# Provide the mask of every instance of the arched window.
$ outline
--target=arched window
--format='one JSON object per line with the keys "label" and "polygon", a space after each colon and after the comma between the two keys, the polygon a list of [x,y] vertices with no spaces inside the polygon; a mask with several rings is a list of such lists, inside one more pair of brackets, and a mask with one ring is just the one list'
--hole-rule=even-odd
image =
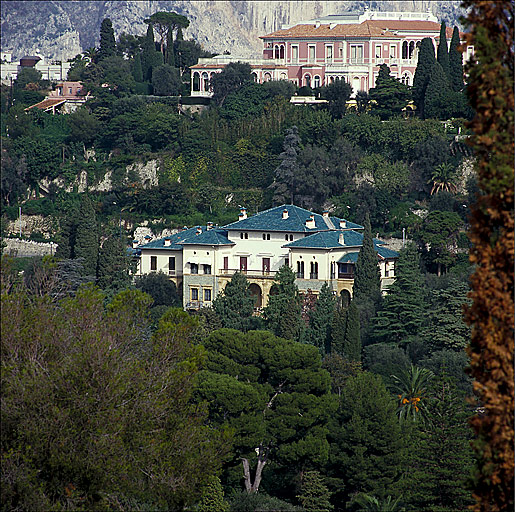
{"label": "arched window", "polygon": [[304,85],[307,87],[311,87],[311,76],[308,74],[307,73],[304,77]]}
{"label": "arched window", "polygon": [[410,73],[408,72],[404,72],[401,78],[401,82],[406,85],[410,85]]}
{"label": "arched window", "polygon": [[314,77],[313,83],[314,81],[314,88],[319,88],[321,85],[321,81],[320,76],[316,75]]}
{"label": "arched window", "polygon": [[276,45],[274,47],[274,58],[277,59],[279,58],[280,52],[279,47],[280,46]]}
{"label": "arched window", "polygon": [[264,81],[267,82],[271,80],[271,78],[272,78],[270,73],[268,72],[267,71],[264,75]]}
{"label": "arched window", "polygon": [[287,80],[287,74],[285,72],[281,72],[280,77],[281,80]]}
{"label": "arched window", "polygon": [[197,72],[196,71],[193,75],[193,91],[200,91],[200,74]]}
{"label": "arched window", "polygon": [[409,59],[412,59],[414,55],[415,44],[412,40],[409,44]]}
{"label": "arched window", "polygon": [[203,72],[202,75],[202,90],[207,92],[209,89],[209,78],[207,72]]}
{"label": "arched window", "polygon": [[285,49],[284,45],[281,45],[279,51],[279,57],[280,59],[284,59]]}
{"label": "arched window", "polygon": [[334,83],[335,78],[333,77],[335,76],[331,76],[329,79],[330,83]]}
{"label": "arched window", "polygon": [[252,74],[253,81],[256,82],[258,81],[258,78],[256,73],[254,71]]}
{"label": "arched window", "polygon": [[402,44],[402,59],[408,59],[408,45],[407,41],[404,41]]}

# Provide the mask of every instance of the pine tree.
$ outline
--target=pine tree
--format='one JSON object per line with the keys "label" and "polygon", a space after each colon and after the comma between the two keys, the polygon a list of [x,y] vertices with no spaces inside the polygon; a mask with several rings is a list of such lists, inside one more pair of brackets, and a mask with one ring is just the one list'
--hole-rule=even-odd
{"label": "pine tree", "polygon": [[228,283],[223,291],[215,299],[213,303],[213,308],[217,314],[221,322],[223,327],[247,331],[250,327],[250,321],[253,313],[254,303],[254,299],[249,290],[249,283],[245,275],[240,272],[236,272]]}
{"label": "pine tree", "polygon": [[100,31],[100,45],[98,53],[98,60],[100,61],[106,58],[114,55],[116,51],[116,45],[115,41],[114,32],[111,20],[108,18],[104,18],[101,24]]}
{"label": "pine tree", "polygon": [[446,29],[446,25],[445,21],[442,21],[440,32],[440,36],[437,51],[437,61],[441,66],[447,76],[449,76],[449,56],[447,42]]}
{"label": "pine tree", "polygon": [[348,360],[357,362],[361,361],[361,348],[360,325],[360,317],[358,308],[356,306],[354,301],[351,302],[346,312],[345,329],[343,344],[343,354]]}
{"label": "pine tree", "polygon": [[138,52],[135,56],[134,60],[133,69],[133,76],[135,81],[138,82],[143,82],[143,75],[141,59],[141,54]]}
{"label": "pine tree", "polygon": [[198,512],[229,512],[229,505],[224,499],[224,492],[219,477],[213,475],[209,480],[203,491],[201,500],[198,506]]}
{"label": "pine tree", "polygon": [[313,344],[318,347],[322,354],[329,352],[331,343],[331,326],[337,301],[332,291],[325,281],[316,300],[315,306],[309,315],[309,323],[311,331],[312,339]]}
{"label": "pine tree", "polygon": [[458,49],[460,42],[459,30],[455,25],[449,49],[449,79],[453,90],[457,92],[462,90],[464,86],[463,75],[463,54]]}
{"label": "pine tree", "polygon": [[331,494],[324,482],[322,477],[318,471],[306,471],[302,476],[301,494],[297,496],[305,512],[329,512],[334,508],[329,499]]}
{"label": "pine tree", "polygon": [[130,286],[131,280],[129,274],[129,260],[127,254],[125,245],[118,234],[112,235],[105,240],[99,252],[98,260],[97,279],[98,286],[104,290],[106,290],[118,292]]}
{"label": "pine tree", "polygon": [[414,102],[420,117],[424,117],[424,100],[427,86],[430,77],[431,71],[436,61],[435,56],[435,52],[432,40],[429,38],[424,38],[421,42],[417,65],[414,77],[412,92]]}
{"label": "pine tree", "polygon": [[410,95],[408,87],[390,74],[390,69],[385,63],[379,66],[379,73],[377,77],[375,87],[369,90],[369,94],[370,100],[376,101],[372,108],[372,113],[379,115],[384,120],[388,119],[393,116],[401,114],[403,108],[407,105]]}
{"label": "pine tree", "polygon": [[445,72],[440,64],[437,61],[433,66],[427,86],[424,99],[424,116],[427,120],[430,118],[444,120],[448,119],[452,113],[452,105],[450,99],[450,93],[451,93],[449,81]]}
{"label": "pine tree", "polygon": [[276,293],[269,297],[267,306],[264,309],[264,315],[268,328],[277,336],[282,337],[287,339],[298,340],[303,330],[303,326],[301,302],[293,271],[287,265],[281,267],[276,276],[274,285]]}
{"label": "pine tree", "polygon": [[294,126],[287,130],[283,145],[284,150],[279,156],[281,162],[275,171],[274,181],[270,187],[274,191],[273,202],[276,204],[282,204],[289,200],[293,205],[294,195],[294,188],[295,177],[298,171],[298,167],[297,158],[300,145],[300,138],[298,134],[298,127]]}
{"label": "pine tree", "polygon": [[372,338],[378,342],[400,342],[405,341],[411,336],[417,335],[422,327],[427,310],[424,291],[424,281],[420,269],[420,258],[416,246],[411,243],[401,251],[396,266],[397,278],[389,289],[387,295],[383,301],[381,309],[372,321]]}
{"label": "pine tree", "polygon": [[74,258],[84,258],[84,269],[87,276],[96,276],[99,244],[98,241],[98,229],[95,212],[91,199],[86,194],[82,194],[77,225]]}

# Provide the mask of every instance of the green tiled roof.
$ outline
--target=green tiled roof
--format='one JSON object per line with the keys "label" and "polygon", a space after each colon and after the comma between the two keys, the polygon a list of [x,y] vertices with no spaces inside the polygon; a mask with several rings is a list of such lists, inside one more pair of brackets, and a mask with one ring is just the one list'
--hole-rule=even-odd
{"label": "green tiled roof", "polygon": [[[297,232],[312,233],[320,231],[340,229],[339,223],[342,219],[335,217],[325,217],[294,205],[282,205],[258,213],[243,220],[239,220],[223,227],[224,229],[229,230],[262,231]],[[306,227],[306,221],[313,214],[315,223],[315,228],[311,229]],[[364,229],[358,224],[346,221],[346,229]],[[282,219],[284,209],[288,211],[288,218]]]}
{"label": "green tiled roof", "polygon": [[[347,247],[359,247],[362,245],[363,235],[351,230],[336,230],[332,231],[321,231],[284,245],[283,247],[300,248],[318,248],[323,249]],[[343,244],[340,244],[340,235],[343,235]]]}
{"label": "green tiled roof", "polygon": [[[153,249],[176,250],[182,250],[183,244],[216,245],[235,245],[227,237],[227,231],[219,228],[212,228],[207,230],[206,226],[197,226],[179,232],[167,237],[161,238],[140,246],[140,249]],[[165,239],[170,239],[170,246],[165,246]],[[199,227],[203,231],[199,234],[196,233]]]}
{"label": "green tiled roof", "polygon": [[[363,234],[357,232],[352,230],[338,230],[336,231],[321,231],[284,245],[283,247],[294,248],[305,248],[326,249],[348,247],[361,247],[363,243]],[[379,256],[383,258],[396,258],[400,255],[397,252],[382,246],[382,241],[378,239],[373,239],[374,245]],[[340,243],[340,235],[343,235],[343,244]],[[353,255],[358,253],[349,253]],[[344,262],[342,259],[340,262]]]}
{"label": "green tiled roof", "polygon": [[351,252],[341,257],[338,261],[338,263],[356,263],[358,258],[359,252]]}

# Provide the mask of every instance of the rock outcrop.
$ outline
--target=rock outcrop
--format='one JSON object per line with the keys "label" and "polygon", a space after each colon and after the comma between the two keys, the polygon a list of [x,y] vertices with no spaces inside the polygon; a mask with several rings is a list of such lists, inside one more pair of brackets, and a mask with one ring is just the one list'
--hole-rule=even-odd
{"label": "rock outcrop", "polygon": [[[98,46],[100,23],[106,16],[112,20],[116,36],[124,32],[132,34],[144,34],[146,30],[145,18],[158,11],[175,11],[190,18],[190,26],[185,33],[185,37],[195,39],[208,50],[218,54],[228,50],[232,55],[244,56],[261,55],[262,45],[259,36],[280,29],[282,24],[290,24],[320,16],[364,9],[370,2],[358,0],[344,2],[335,0],[315,1],[294,0],[288,1],[266,1],[241,0],[219,1],[209,0],[187,1],[137,1],[133,0],[73,1],[50,0],[42,2],[10,1],[1,3],[2,51],[12,51],[16,59],[26,54],[38,53],[52,60],[68,60],[89,47]],[[454,25],[465,12],[460,6],[460,0],[431,1],[427,0],[372,1],[374,9],[393,11],[430,11],[449,25]]]}

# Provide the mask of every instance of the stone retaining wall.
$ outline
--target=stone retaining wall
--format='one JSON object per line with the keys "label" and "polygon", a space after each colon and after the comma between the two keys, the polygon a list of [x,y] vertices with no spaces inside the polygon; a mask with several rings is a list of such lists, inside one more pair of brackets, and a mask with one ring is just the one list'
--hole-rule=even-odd
{"label": "stone retaining wall", "polygon": [[52,243],[34,242],[34,241],[4,238],[2,241],[5,246],[3,252],[4,254],[15,257],[30,257],[50,255],[55,253],[58,244]]}

